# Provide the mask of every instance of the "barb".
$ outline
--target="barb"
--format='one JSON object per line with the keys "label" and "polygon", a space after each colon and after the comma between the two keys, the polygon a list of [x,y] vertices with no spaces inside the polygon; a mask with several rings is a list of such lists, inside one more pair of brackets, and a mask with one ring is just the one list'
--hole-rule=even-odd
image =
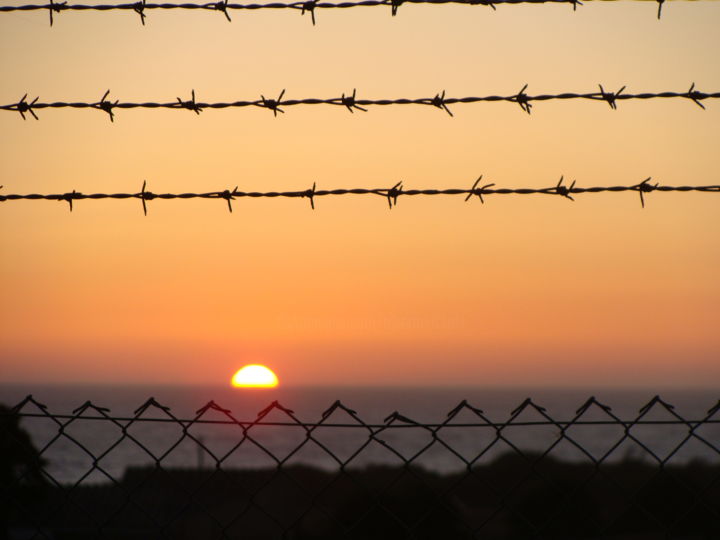
{"label": "barb", "polygon": [[645,194],[656,191],[661,192],[685,192],[720,193],[720,185],[677,186],[650,184],[650,177],[637,184],[609,186],[587,187],[577,186],[575,180],[569,185],[564,185],[564,175],[557,184],[543,188],[501,188],[492,183],[477,187],[483,177],[482,174],[470,188],[447,188],[405,189],[402,182],[398,182],[389,188],[358,188],[318,189],[315,182],[310,189],[294,191],[240,191],[236,185],[234,189],[204,192],[168,193],[156,193],[146,190],[147,184],[144,180],[140,193],[96,193],[88,194],[75,191],[61,194],[0,194],[0,202],[24,200],[50,200],[67,202],[72,212],[74,201],[80,200],[123,199],[140,199],[144,215],[147,215],[146,201],[157,199],[169,200],[182,199],[221,199],[226,201],[229,212],[233,212],[231,201],[241,198],[309,198],[311,208],[315,210],[315,199],[319,197],[375,195],[385,198],[390,209],[397,206],[398,197],[435,196],[463,196],[466,202],[473,196],[477,196],[484,205],[484,196],[497,195],[557,195],[575,201],[573,195],[584,194],[631,192],[639,192],[641,208],[645,208]]}
{"label": "barb", "polygon": [[105,112],[109,115],[111,122],[114,122],[114,114],[112,109],[119,103],[116,99],[115,103],[106,100],[106,99],[110,92],[109,88],[105,93],[101,99],[96,105],[97,108]]}
{"label": "barb", "polygon": [[73,200],[78,199],[85,198],[81,193],[77,193],[74,189],[72,192],[63,194],[57,196],[57,200],[64,201],[68,203],[70,212],[74,211],[73,210]]}
{"label": "barb", "polygon": [[310,13],[313,27],[316,25],[315,13],[315,9],[317,5],[317,0],[311,0],[303,3],[301,15],[304,15],[306,11]]}
{"label": "barb", "polygon": [[277,112],[283,113],[286,112],[279,108],[283,105],[282,98],[285,92],[284,88],[279,95],[278,99],[267,99],[261,94],[261,102],[257,105],[262,107],[267,108],[272,111],[274,116],[277,117]]}
{"label": "barb", "polygon": [[18,103],[14,105],[14,110],[20,113],[23,120],[26,120],[25,113],[28,112],[37,120],[40,120],[33,110],[33,106],[35,105],[39,98],[37,96],[32,102],[28,103],[26,100],[28,94],[26,93]]}
{"label": "barb", "polygon": [[643,193],[649,193],[659,188],[657,183],[653,185],[647,183],[651,180],[651,177],[648,177],[636,186],[635,187],[639,194],[642,208],[646,207],[645,206],[645,202],[644,198]]}
{"label": "barb", "polygon": [[616,111],[617,107],[616,103],[617,99],[621,99],[621,95],[626,87],[624,86],[614,93],[610,92],[606,92],[601,84],[599,84],[601,98],[608,103],[611,108]]}
{"label": "barb", "polygon": [[50,0],[50,4],[43,6],[33,6],[39,9],[48,9],[49,13],[50,26],[52,27],[54,22],[54,18],[53,13],[58,13],[65,9],[69,9],[66,1],[55,3],[54,0]]}
{"label": "barb", "polygon": [[228,0],[223,0],[223,2],[219,2],[215,4],[215,9],[222,12],[228,21],[228,22],[232,22],[230,15],[228,13]]}
{"label": "barb", "polygon": [[[199,115],[205,105],[199,104],[196,101],[194,88],[191,92],[191,99],[188,101],[184,101],[179,97],[177,97],[177,103],[173,103],[173,108],[181,108],[190,110],[194,112]],[[114,106],[118,106],[117,102]]]}
{"label": "barb", "polygon": [[146,5],[146,0],[142,0],[141,2],[137,2],[133,7],[133,10],[140,16],[142,25],[145,26],[145,22],[146,16],[144,12]]}
{"label": "barb", "polygon": [[340,99],[340,104],[346,107],[350,113],[354,113],[353,109],[357,109],[367,113],[367,109],[359,106],[356,102],[356,90],[354,87],[352,95],[347,96],[343,93]]}
{"label": "barb", "polygon": [[147,210],[146,201],[151,200],[155,198],[154,194],[146,191],[146,186],[147,182],[144,179],[143,183],[139,198],[141,199],[143,210],[144,215],[147,216]]}
{"label": "barb", "polygon": [[514,101],[518,103],[522,110],[530,114],[532,105],[529,101],[529,96],[525,92],[529,84],[525,84],[518,94],[515,96]]}
{"label": "barb", "polygon": [[482,204],[484,204],[484,200],[482,196],[485,190],[495,185],[493,183],[485,185],[479,189],[475,189],[483,177],[481,174],[478,179],[474,183],[467,196],[464,201],[468,202],[473,195],[477,195],[479,198]]}
{"label": "barb", "polygon": [[[498,4],[516,5],[523,4],[570,4],[574,11],[584,4],[579,0],[357,0],[334,2],[321,2],[317,0],[303,0],[292,2],[271,2],[266,4],[254,3],[231,3],[227,0],[205,3],[149,3],[144,0],[131,3],[99,4],[92,5],[51,1],[46,4],[31,4],[8,6],[0,6],[0,13],[9,13],[19,11],[31,11],[48,10],[50,15],[50,24],[53,25],[53,13],[64,11],[98,11],[102,12],[119,11],[134,11],[140,15],[141,23],[145,25],[145,10],[163,10],[220,11],[231,23],[230,10],[246,11],[265,10],[298,10],[303,14],[309,11],[315,26],[315,9],[345,9],[363,7],[390,7],[391,16],[397,16],[398,8],[403,4],[447,5],[451,4],[460,5],[489,7],[495,10]],[[649,1],[658,4],[657,16],[660,20],[663,5],[666,0],[631,0],[635,1]],[[618,0],[586,0],[597,2],[609,2]],[[701,1],[699,0],[676,0],[680,1]]]}
{"label": "barb", "polygon": [[402,182],[398,182],[391,188],[386,191],[385,196],[387,197],[389,208],[392,209],[392,207],[397,205],[397,197],[403,194]]}
{"label": "barb", "polygon": [[569,187],[563,185],[564,176],[561,176],[559,181],[557,185],[554,190],[555,193],[563,197],[565,197],[574,202],[574,198],[570,195],[573,191],[576,182],[574,180]]}
{"label": "barb", "polygon": [[237,192],[237,186],[236,185],[232,192],[228,190],[224,190],[219,196],[226,200],[228,207],[229,212],[232,213],[233,211],[231,201],[235,199],[235,196]]}
{"label": "barb", "polygon": [[305,192],[305,196],[309,199],[311,205],[311,209],[314,210],[315,208],[314,202],[314,198],[316,193],[316,184],[314,181],[312,188],[308,190]]}
{"label": "barb", "polygon": [[438,94],[433,98],[432,103],[433,106],[440,108],[446,112],[447,112],[450,117],[454,116],[447,106],[445,98],[445,90],[443,90],[442,93]]}
{"label": "barb", "polygon": [[39,102],[37,97],[31,102],[26,102],[27,94],[17,103],[0,105],[0,110],[19,112],[24,120],[26,111],[37,119],[35,111],[41,109],[94,109],[106,112],[114,119],[114,113],[119,109],[161,109],[190,110],[198,114],[204,109],[224,109],[254,107],[266,108],[272,111],[275,117],[279,113],[285,113],[284,108],[296,106],[313,106],[320,105],[343,106],[351,112],[355,109],[366,112],[369,106],[392,106],[411,105],[430,106],[441,110],[453,117],[448,105],[502,102],[517,103],[523,111],[529,114],[535,102],[558,100],[579,100],[602,101],[608,103],[613,110],[617,109],[617,102],[625,100],[689,99],[704,110],[703,100],[720,98],[720,91],[712,92],[702,92],[696,89],[693,82],[689,90],[680,92],[673,91],[630,93],[625,93],[626,85],[616,92],[607,92],[601,84],[598,91],[586,93],[568,92],[530,95],[526,93],[527,83],[517,94],[455,97],[447,97],[444,91],[432,97],[420,98],[404,98],[357,99],[355,88],[350,96],[342,93],[340,97],[330,98],[319,98],[313,97],[293,99],[284,99],[285,89],[274,99],[270,99],[261,94],[260,99],[219,102],[196,102],[195,91],[191,91],[191,99],[186,101],[177,96],[176,101],[164,102],[125,102],[118,100],[112,103],[106,100],[109,90],[105,94],[100,102],[71,101]]}
{"label": "barb", "polygon": [[698,96],[699,92],[695,91],[695,84],[693,81],[690,88],[687,93],[686,98],[690,99],[702,109],[704,110],[705,106],[700,102],[701,97]]}

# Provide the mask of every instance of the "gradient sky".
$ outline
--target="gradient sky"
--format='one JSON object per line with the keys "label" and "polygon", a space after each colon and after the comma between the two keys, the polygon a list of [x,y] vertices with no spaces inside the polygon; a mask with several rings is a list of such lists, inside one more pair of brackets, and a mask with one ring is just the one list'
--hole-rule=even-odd
{"label": "gradient sky", "polygon": [[[307,200],[238,200],[231,215],[222,200],[152,201],[146,218],[138,201],[77,201],[72,215],[65,203],[24,201],[0,203],[0,382],[60,382],[227,383],[236,369],[247,363],[267,363],[285,384],[717,386],[720,375],[720,197],[712,194],[650,193],[643,211],[636,193],[577,196],[574,203],[559,197],[493,197],[464,203],[463,197],[402,198],[392,212],[380,197],[318,199],[312,212]],[[450,96],[516,93],[526,82],[530,93],[616,89],[626,84],[629,91],[720,89],[720,2],[675,2],[664,5],[662,21],[655,19],[656,5],[646,2],[588,3],[574,12],[567,6],[427,6],[403,5],[395,18],[381,8],[319,11],[317,27],[297,12],[235,12],[231,24],[219,13],[151,11],[144,28],[135,13],[60,13],[50,29],[46,12],[0,14],[0,103],[14,103],[26,92],[43,100],[98,101],[106,89],[123,101],[171,101],[195,90],[199,101],[254,99],[260,96],[334,97],[357,88],[359,97],[429,97],[444,89]],[[671,185],[720,183],[720,102],[707,101],[705,111],[686,100],[621,102],[616,112],[602,102],[537,102],[530,117],[510,102],[454,106],[454,119],[432,107],[389,107],[352,115],[340,107],[296,107],[277,118],[265,109],[206,110],[199,116],[187,111],[119,110],[113,124],[98,110],[41,110],[39,122],[0,112],[0,180],[4,193],[138,191],[145,178],[151,191],[269,190],[347,187],[389,187],[402,179],[406,188],[470,187],[479,174],[502,187],[554,186],[561,174],[583,186],[638,183],[647,177]]]}

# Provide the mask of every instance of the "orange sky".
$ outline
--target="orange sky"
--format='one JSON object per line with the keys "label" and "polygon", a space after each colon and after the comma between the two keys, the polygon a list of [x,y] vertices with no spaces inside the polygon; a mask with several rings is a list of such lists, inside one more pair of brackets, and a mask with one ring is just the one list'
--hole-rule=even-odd
{"label": "orange sky", "polygon": [[[267,363],[285,384],[410,384],[711,385],[720,378],[720,228],[718,195],[651,193],[642,211],[636,193],[577,196],[575,203],[552,197],[493,197],[464,204],[462,197],[402,198],[391,212],[381,198],[319,198],[314,213],[306,200],[239,200],[230,215],[222,201],[151,201],[146,219],[138,201],[77,201],[71,215],[65,203],[20,201],[0,203],[0,382],[224,382],[244,363]],[[217,13],[150,12],[145,28],[131,13],[61,13],[50,30],[46,13],[0,14],[0,103],[14,103],[26,92],[45,100],[98,100],[109,87],[115,100],[166,101],[188,97],[193,87],[202,101],[252,99],[286,90],[286,98],[337,96],[356,87],[361,97],[431,97],[444,88],[450,96],[516,93],[526,82],[530,93],[596,90],[597,84],[634,91],[686,90],[693,80],[701,91],[719,90],[720,2],[678,2],[665,5],[663,19],[657,22],[653,3],[589,4],[574,13],[569,6],[499,6],[497,12],[477,6],[402,6],[394,19],[386,9],[319,11],[317,27],[295,12],[235,13],[231,24]],[[707,100],[705,112],[689,101],[620,102],[617,112],[600,102],[537,102],[530,117],[512,103],[456,105],[453,118],[431,107],[382,107],[352,115],[342,108],[291,108],[277,118],[262,109],[187,111],[117,110],[115,123],[98,111],[41,110],[39,122],[22,120],[17,113],[0,112],[0,180],[4,193],[138,191],[144,178],[152,191],[259,190],[356,187],[469,187],[479,174],[501,187],[553,186],[561,174],[584,186],[638,183],[649,175],[663,184],[719,184],[720,103]]]}

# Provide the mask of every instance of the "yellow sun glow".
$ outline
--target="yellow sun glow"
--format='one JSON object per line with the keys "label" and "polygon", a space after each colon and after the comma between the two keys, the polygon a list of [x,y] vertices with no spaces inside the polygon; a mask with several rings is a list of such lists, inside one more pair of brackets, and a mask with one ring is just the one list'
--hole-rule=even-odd
{"label": "yellow sun glow", "polygon": [[278,386],[278,377],[268,368],[261,365],[254,364],[252,365],[246,365],[236,372],[232,379],[232,385],[235,387],[264,387],[266,388]]}

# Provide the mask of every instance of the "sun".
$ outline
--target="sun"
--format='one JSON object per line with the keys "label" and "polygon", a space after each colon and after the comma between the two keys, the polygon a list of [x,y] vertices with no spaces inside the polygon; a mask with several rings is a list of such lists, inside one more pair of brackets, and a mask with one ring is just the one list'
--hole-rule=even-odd
{"label": "sun", "polygon": [[232,378],[232,385],[235,387],[251,387],[270,388],[278,386],[278,378],[270,369],[262,365],[254,364],[244,366],[238,370]]}

